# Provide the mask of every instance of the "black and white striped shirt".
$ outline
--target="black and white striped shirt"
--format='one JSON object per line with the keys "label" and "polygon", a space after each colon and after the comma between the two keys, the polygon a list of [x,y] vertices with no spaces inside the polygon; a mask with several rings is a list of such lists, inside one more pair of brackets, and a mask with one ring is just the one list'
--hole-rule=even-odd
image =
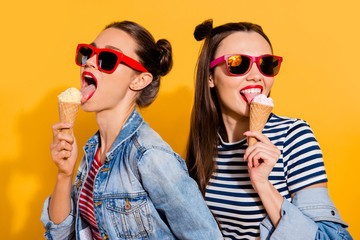
{"label": "black and white striped shirt", "polygon": [[[259,224],[266,216],[266,212],[258,195],[253,188],[251,184],[248,172],[247,163],[243,159],[243,155],[247,147],[246,138],[238,142],[232,143],[225,143],[220,137],[220,143],[218,147],[218,156],[216,159],[216,170],[213,174],[207,187],[205,196],[208,206],[216,216],[222,228],[222,232],[225,239],[256,239],[259,235]],[[281,151],[281,155],[278,161],[274,167],[269,177],[270,181],[280,193],[285,198],[290,201],[291,194],[313,184],[327,181],[327,178],[322,157],[322,153],[312,131],[309,126],[305,121],[299,119],[280,117],[271,113],[268,121],[265,126],[263,132]]]}

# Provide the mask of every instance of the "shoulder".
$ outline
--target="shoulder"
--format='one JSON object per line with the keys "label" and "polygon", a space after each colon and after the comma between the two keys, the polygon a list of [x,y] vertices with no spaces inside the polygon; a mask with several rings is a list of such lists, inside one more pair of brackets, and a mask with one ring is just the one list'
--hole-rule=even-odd
{"label": "shoulder", "polygon": [[307,122],[301,119],[297,118],[279,116],[274,114],[271,114],[268,121],[265,126],[264,129],[265,132],[276,133],[280,133],[286,135],[284,136],[288,136],[291,134],[300,130],[307,130],[312,132],[311,128]]}
{"label": "shoulder", "polygon": [[174,155],[176,158],[179,157],[173,150],[168,143],[164,141],[160,135],[150,127],[148,123],[144,122],[133,137],[132,139],[136,147],[141,153],[142,155],[146,153],[147,153],[147,155],[151,153],[163,154],[167,154]]}
{"label": "shoulder", "polygon": [[270,116],[268,121],[266,125],[268,128],[281,127],[290,127],[299,123],[305,123],[307,122],[303,120],[298,118],[289,117],[279,116],[275,114],[272,113]]}
{"label": "shoulder", "polygon": [[149,162],[158,163],[171,161],[179,163],[185,168],[185,164],[184,161],[180,155],[173,151],[169,144],[164,141],[159,134],[150,127],[148,123],[144,122],[132,139],[140,155],[138,159],[139,163]]}
{"label": "shoulder", "polygon": [[163,149],[165,150],[172,151],[171,147],[165,142],[159,134],[150,127],[148,123],[144,122],[141,126],[136,133],[133,138],[136,142],[139,148],[140,148],[145,151],[145,150],[155,148]]}

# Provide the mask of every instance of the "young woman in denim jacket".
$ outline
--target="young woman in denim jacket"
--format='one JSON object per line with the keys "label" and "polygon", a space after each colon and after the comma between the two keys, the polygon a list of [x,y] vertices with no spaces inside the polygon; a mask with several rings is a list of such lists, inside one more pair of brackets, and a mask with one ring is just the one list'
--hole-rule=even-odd
{"label": "young woman in denim jacket", "polygon": [[[279,72],[282,57],[275,56],[270,42],[260,26],[245,22],[224,24],[213,29],[211,19],[195,27],[194,37],[199,41],[205,39],[199,58],[197,68],[195,96],[187,156],[187,163],[190,175],[195,179],[210,208],[217,219],[225,239],[293,239],[351,239],[346,227],[329,196],[326,183],[327,179],[320,148],[308,124],[300,119],[281,117],[271,113],[263,132],[249,132],[249,104],[252,98],[261,93],[269,96],[275,75]],[[249,148],[246,139],[251,136],[259,141]]]}
{"label": "young woman in denim jacket", "polygon": [[[171,44],[165,38],[155,42],[151,34],[136,23],[125,21],[111,24],[105,28],[90,45],[80,44],[77,50],[76,63],[81,66],[82,109],[87,112],[95,112],[99,130],[86,144],[84,148],[85,154],[79,166],[73,186],[72,183],[75,165],[78,154],[75,136],[62,133],[62,129],[70,128],[69,124],[59,123],[53,124],[53,141],[50,146],[53,161],[58,168],[57,180],[53,193],[45,202],[41,218],[46,229],[46,239],[193,239],[222,239],[221,233],[199,190],[195,181],[189,177],[185,163],[143,120],[135,106],[144,107],[150,104],[155,98],[159,90],[160,78],[170,71],[172,64]],[[90,176],[89,171],[94,163],[100,166],[93,180],[90,209],[82,213],[79,201],[84,185]],[[93,224],[84,217],[93,210],[95,220]]]}

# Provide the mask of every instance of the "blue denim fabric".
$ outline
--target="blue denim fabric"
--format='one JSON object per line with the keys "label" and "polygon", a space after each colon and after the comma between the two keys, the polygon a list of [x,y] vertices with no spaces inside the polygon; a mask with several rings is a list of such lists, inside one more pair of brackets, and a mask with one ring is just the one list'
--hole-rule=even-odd
{"label": "blue denim fabric", "polygon": [[352,238],[348,231],[345,229],[349,226],[342,220],[340,215],[329,196],[328,189],[326,188],[309,188],[297,192],[292,200],[292,203],[284,199],[281,209],[281,219],[277,227],[275,229],[268,216],[265,218],[260,225],[260,239],[263,240],[271,239],[292,240],[336,240],[340,239],[345,240],[351,240]]}
{"label": "blue denim fabric", "polygon": [[[107,156],[105,163],[100,169],[95,178],[93,195],[95,215],[99,230],[103,238],[119,239],[223,239],[220,231],[198,188],[196,183],[188,174],[186,165],[183,159],[172,150],[144,121],[136,109],[125,124]],[[86,178],[99,143],[99,134],[97,133],[89,140],[84,148],[85,154],[79,167],[72,191],[73,200],[71,213],[61,224],[57,225],[50,221],[48,214],[49,197],[45,202],[41,219],[46,229],[45,235],[47,239],[74,239],[73,235],[80,240],[80,231],[87,228],[87,224],[80,216],[77,210],[78,199],[84,182]]]}

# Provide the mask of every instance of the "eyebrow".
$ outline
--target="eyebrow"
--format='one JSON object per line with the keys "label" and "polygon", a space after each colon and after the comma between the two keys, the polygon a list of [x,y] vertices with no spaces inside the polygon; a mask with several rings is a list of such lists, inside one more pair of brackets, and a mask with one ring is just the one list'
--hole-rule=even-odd
{"label": "eyebrow", "polygon": [[[115,50],[120,52],[123,53],[123,51],[116,47],[110,45],[106,45],[108,46],[105,46],[105,48]],[[96,44],[94,42],[90,44],[92,46],[96,48],[97,48]]]}

